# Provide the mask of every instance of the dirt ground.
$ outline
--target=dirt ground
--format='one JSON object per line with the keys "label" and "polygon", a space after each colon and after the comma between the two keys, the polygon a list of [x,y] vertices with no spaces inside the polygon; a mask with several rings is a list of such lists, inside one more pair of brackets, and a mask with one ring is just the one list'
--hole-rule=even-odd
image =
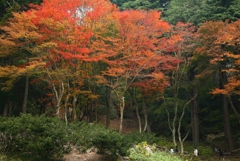
{"label": "dirt ground", "polygon": [[91,152],[89,151],[85,153],[80,154],[80,153],[75,150],[72,151],[72,152],[66,155],[65,155],[64,159],[67,161],[111,161],[110,159],[105,156],[98,154],[95,152]]}

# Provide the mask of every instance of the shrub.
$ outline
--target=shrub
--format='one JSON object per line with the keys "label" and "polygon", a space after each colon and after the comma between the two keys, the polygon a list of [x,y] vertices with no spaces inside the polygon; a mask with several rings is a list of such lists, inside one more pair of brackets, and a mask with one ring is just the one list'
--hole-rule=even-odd
{"label": "shrub", "polygon": [[1,137],[0,141],[2,145],[2,151],[6,153],[13,153],[17,155],[15,156],[22,158],[26,158],[23,160],[49,160],[55,158],[61,158],[63,154],[67,149],[66,145],[67,143],[67,138],[65,130],[66,126],[63,122],[56,118],[52,118],[41,116],[21,115],[21,117],[10,118],[6,119],[2,119],[2,123],[0,125]]}
{"label": "shrub", "polygon": [[95,123],[90,124],[82,122],[76,122],[78,123],[73,123],[69,125],[69,131],[71,131],[70,137],[71,139],[72,144],[74,145],[80,150],[84,152],[88,149],[92,147],[97,148],[99,153],[107,153],[107,154],[112,156],[112,157],[116,158],[118,154],[123,155],[127,155],[128,150],[129,148],[132,144],[128,142],[128,140],[122,135],[115,131],[108,129],[103,126],[99,124],[93,124]]}
{"label": "shrub", "polygon": [[156,143],[162,147],[163,148],[168,148],[165,150],[169,150],[171,146],[172,147],[173,147],[173,143],[172,140],[169,139],[164,137],[158,137],[158,139]]}
{"label": "shrub", "polygon": [[[203,145],[197,145],[196,148],[197,146],[199,156],[211,156],[213,155],[213,151],[211,147]],[[196,145],[192,145],[186,144],[185,147],[185,151],[189,152],[192,156],[193,155],[194,147]]]}
{"label": "shrub", "polygon": [[20,159],[10,158],[5,155],[0,154],[0,161],[22,161]]}
{"label": "shrub", "polygon": [[[163,152],[159,152],[155,151],[154,145],[149,145],[145,142],[144,142],[137,144],[135,148],[130,149],[130,153],[129,157],[131,161],[155,161],[159,160],[170,161],[184,161],[183,159],[178,156],[174,155],[170,155],[169,153]],[[153,153],[149,153],[146,149],[147,145],[149,147],[151,147]]]}
{"label": "shrub", "polygon": [[197,147],[199,152],[199,155],[202,156],[212,156],[213,154],[212,148],[211,147],[200,145],[202,146],[199,146]]}
{"label": "shrub", "polygon": [[132,133],[126,134],[124,136],[128,141],[129,142],[132,144],[137,144],[141,142],[147,141],[149,143],[155,143],[157,141],[155,135],[156,134],[151,134],[143,133],[136,132]]}

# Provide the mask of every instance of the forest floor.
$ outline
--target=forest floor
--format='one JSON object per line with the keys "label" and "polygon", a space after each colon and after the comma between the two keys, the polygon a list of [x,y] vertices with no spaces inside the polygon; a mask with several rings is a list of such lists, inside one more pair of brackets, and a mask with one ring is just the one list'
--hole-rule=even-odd
{"label": "forest floor", "polygon": [[110,159],[103,155],[97,154],[97,152],[92,152],[89,150],[85,153],[80,153],[76,150],[74,149],[72,152],[64,156],[64,159],[67,161],[111,161]]}

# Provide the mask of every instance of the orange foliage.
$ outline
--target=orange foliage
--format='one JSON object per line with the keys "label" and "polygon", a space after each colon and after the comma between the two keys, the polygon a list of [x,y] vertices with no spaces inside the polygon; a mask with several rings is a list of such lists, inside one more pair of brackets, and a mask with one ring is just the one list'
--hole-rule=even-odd
{"label": "orange foliage", "polygon": [[[112,85],[114,89],[119,88],[118,90],[123,90],[122,93],[127,89],[129,85],[142,86],[145,91],[150,90],[163,92],[164,88],[168,85],[167,80],[163,72],[166,70],[173,70],[175,65],[180,62],[178,60],[166,55],[163,53],[165,45],[165,41],[161,40],[165,38],[160,38],[165,33],[170,31],[170,27],[167,22],[160,20],[160,12],[154,11],[143,11],[130,10],[121,12],[115,11],[111,16],[107,16],[107,21],[96,23],[94,29],[97,29],[98,36],[94,35],[96,41],[92,42],[92,47],[98,56],[102,58],[101,60],[108,64],[108,68],[102,73],[105,75],[111,76],[116,82]],[[101,26],[101,29],[96,27]]]}
{"label": "orange foliage", "polygon": [[214,94],[230,94],[234,93],[236,94],[240,94],[239,90],[240,84],[239,80],[240,80],[240,53],[240,19],[235,22],[230,23],[228,22],[206,22],[199,28],[198,33],[198,37],[200,41],[204,46],[204,48],[200,48],[195,51],[198,52],[203,52],[207,54],[211,58],[210,63],[219,65],[222,73],[223,72],[227,73],[227,77],[228,81],[224,85],[224,89],[215,89],[211,92]]}
{"label": "orange foliage", "polygon": [[[70,88],[71,84],[82,86],[84,81],[82,79],[88,79],[92,69],[89,64],[95,62],[101,61],[107,64],[107,69],[103,71],[103,75],[107,75],[112,77],[117,81],[117,85],[123,85],[125,91],[132,82],[140,80],[150,90],[157,89],[161,92],[167,84],[166,78],[163,73],[166,70],[173,70],[175,65],[180,62],[164,53],[169,46],[173,46],[182,40],[181,35],[173,35],[172,39],[162,38],[164,33],[170,32],[170,27],[168,23],[160,19],[161,12],[155,11],[138,11],[130,10],[121,12],[107,0],[44,0],[40,6],[36,5],[31,5],[32,7],[29,11],[21,13],[15,13],[13,18],[8,25],[2,28],[6,33],[7,40],[4,36],[0,40],[6,47],[22,48],[32,53],[36,59],[35,60],[41,62],[41,72],[45,72],[45,78],[42,78],[53,86],[61,85],[66,87],[58,90],[62,93],[64,89],[70,90],[74,90],[75,86]],[[100,77],[99,82],[106,83],[106,81]],[[90,98],[95,98],[95,95],[91,95]],[[5,52],[10,54],[13,50]],[[151,79],[144,79],[145,76]],[[72,79],[71,83],[67,82]],[[44,62],[46,64],[43,69]]]}

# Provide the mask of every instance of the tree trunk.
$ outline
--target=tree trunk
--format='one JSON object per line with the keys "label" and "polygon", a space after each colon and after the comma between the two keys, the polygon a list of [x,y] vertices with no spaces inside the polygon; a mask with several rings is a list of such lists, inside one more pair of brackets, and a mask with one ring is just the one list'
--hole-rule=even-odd
{"label": "tree trunk", "polygon": [[[9,106],[8,109],[9,107],[8,116],[12,116],[12,110],[14,107],[13,106],[13,102],[11,101]],[[15,106],[16,106],[16,105],[15,104]]]}
{"label": "tree trunk", "polygon": [[[197,144],[199,143],[199,125],[198,110],[198,103],[197,98],[195,98],[192,103],[191,114],[192,130],[192,138],[194,143]],[[194,89],[193,91],[193,96],[192,94],[193,98],[195,94],[196,96],[196,92]]]}
{"label": "tree trunk", "polygon": [[77,94],[73,96],[73,105],[72,109],[73,107],[72,112],[72,118],[74,122],[77,118],[77,111],[76,113],[77,109],[76,111],[77,107],[76,108],[77,104],[76,106],[77,99]]}
{"label": "tree trunk", "polygon": [[182,112],[178,122],[178,137],[181,148],[181,151],[180,152],[182,156],[184,152],[184,148],[183,144],[187,137],[189,133],[190,129],[188,131],[185,135],[185,136],[183,139],[182,136],[181,129],[183,117],[184,117],[186,109],[190,103],[196,99],[198,93],[195,93],[191,99],[187,102],[185,104],[182,110]]}
{"label": "tree trunk", "polygon": [[10,105],[11,106],[12,106],[12,102],[8,100],[7,100],[4,105],[3,117],[5,117],[9,116]]}
{"label": "tree trunk", "polygon": [[[226,95],[222,95],[223,112],[224,128],[225,136],[228,143],[229,149],[231,152],[234,148],[234,145],[232,137],[230,122],[228,107],[228,99]],[[224,85],[227,81],[227,76],[225,72],[221,72],[220,87],[222,90],[224,87]]]}
{"label": "tree trunk", "polygon": [[145,122],[143,131],[145,132],[147,130],[148,133],[151,133],[151,131],[148,121],[148,110],[146,105],[145,98],[142,98],[143,102],[143,111]]}
{"label": "tree trunk", "polygon": [[172,123],[172,137],[174,145],[175,146],[177,146],[176,139],[176,125],[178,110],[178,102],[177,98],[178,94],[175,93],[174,96],[174,117]]}
{"label": "tree trunk", "polygon": [[65,99],[64,108],[64,117],[66,125],[68,124],[68,116],[69,110],[68,106],[67,106],[70,95],[70,93],[68,93]]}
{"label": "tree trunk", "polygon": [[106,88],[106,105],[107,109],[106,120],[106,127],[108,128],[110,124],[110,109],[111,111],[110,107],[111,109],[110,102],[110,98],[111,100],[110,95],[110,89],[107,85]]}
{"label": "tree trunk", "polygon": [[172,134],[172,140],[174,144],[174,146],[177,146],[176,139],[176,129],[175,124],[177,116],[176,115],[177,111],[175,103],[174,104],[174,117],[173,121],[171,121],[170,116],[170,114],[166,105],[165,99],[164,98],[164,102],[167,115],[168,122],[168,126]]}
{"label": "tree trunk", "polygon": [[123,96],[122,99],[120,102],[120,122],[119,129],[119,133],[122,133],[122,129],[123,119],[123,114],[125,105],[125,101]]}
{"label": "tree trunk", "polygon": [[234,149],[234,145],[232,137],[230,122],[228,107],[228,101],[227,96],[223,95],[222,98],[223,96],[222,100],[223,98],[223,112],[224,122],[224,126],[225,136],[229,146],[229,150],[232,151]]}
{"label": "tree trunk", "polygon": [[139,112],[138,105],[135,105],[137,118],[138,120],[139,129],[139,133],[142,133],[142,129],[141,118],[139,114]]}
{"label": "tree trunk", "polygon": [[[136,113],[138,121],[139,129],[139,133],[142,133],[142,129],[141,118],[139,112],[137,101],[135,96],[135,91],[134,90],[131,91],[131,90],[128,90],[131,96],[134,103],[134,106],[136,110]],[[134,91],[134,92],[131,92],[133,91]]]}
{"label": "tree trunk", "polygon": [[59,87],[58,92],[54,84],[52,84],[53,90],[54,91],[55,105],[57,110],[56,113],[57,117],[60,118],[60,111],[61,105],[60,107],[62,99],[65,89],[64,86],[64,84],[61,80],[59,83]]}
{"label": "tree trunk", "polygon": [[27,73],[26,77],[25,86],[24,96],[23,103],[22,111],[25,115],[27,113],[27,109],[28,95],[29,81],[29,76]]}

